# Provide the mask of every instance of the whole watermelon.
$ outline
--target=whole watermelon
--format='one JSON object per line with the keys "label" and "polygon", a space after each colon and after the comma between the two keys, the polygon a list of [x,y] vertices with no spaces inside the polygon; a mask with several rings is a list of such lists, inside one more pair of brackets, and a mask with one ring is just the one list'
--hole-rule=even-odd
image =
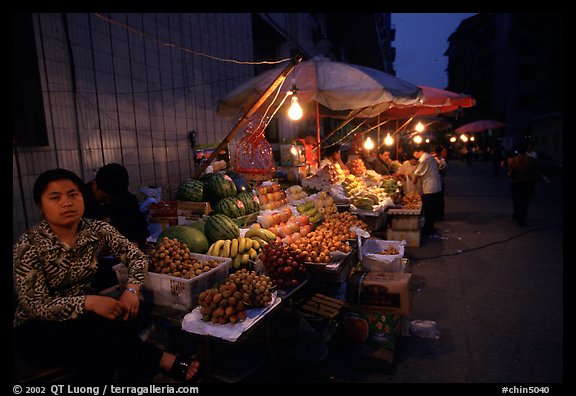
{"label": "whole watermelon", "polygon": [[197,228],[186,226],[177,226],[169,226],[161,232],[157,239],[158,243],[166,236],[170,239],[175,238],[179,241],[187,245],[191,252],[203,254],[207,252],[209,247],[208,239],[204,233]]}
{"label": "whole watermelon", "polygon": [[242,201],[245,207],[246,213],[247,214],[249,214],[257,212],[261,209],[259,205],[255,199],[255,195],[249,191],[243,191],[239,193],[238,194],[236,198],[237,198]]}
{"label": "whole watermelon", "polygon": [[231,218],[237,218],[245,215],[246,211],[245,207],[242,201],[236,197],[228,197],[220,200],[216,205],[214,209],[215,213],[220,213],[225,215]]}
{"label": "whole watermelon", "polygon": [[230,239],[238,238],[240,235],[240,230],[236,222],[227,216],[223,214],[216,214],[207,217],[204,229],[207,238],[209,243],[211,244],[221,239],[225,240]]}
{"label": "whole watermelon", "polygon": [[228,176],[222,173],[214,173],[211,177],[207,178],[204,185],[204,199],[210,202],[214,207],[221,199],[229,197],[235,197],[237,193],[236,187],[232,179]]}
{"label": "whole watermelon", "polygon": [[180,183],[177,190],[176,197],[177,200],[190,201],[197,202],[201,202],[203,198],[204,185],[202,181],[195,179],[188,179]]}

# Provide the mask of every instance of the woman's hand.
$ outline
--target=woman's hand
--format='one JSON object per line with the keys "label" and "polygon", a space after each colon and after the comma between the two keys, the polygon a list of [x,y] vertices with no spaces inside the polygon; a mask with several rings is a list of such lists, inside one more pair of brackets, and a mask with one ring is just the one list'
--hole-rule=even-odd
{"label": "woman's hand", "polygon": [[85,311],[92,312],[108,319],[114,320],[122,316],[128,311],[128,307],[122,302],[111,297],[106,296],[92,295],[87,295],[85,302]]}
{"label": "woman's hand", "polygon": [[[136,317],[138,313],[140,300],[138,295],[126,289],[120,297],[119,301],[127,308],[123,315],[123,319],[126,320]],[[139,288],[129,285],[126,288],[130,287],[138,292]]]}

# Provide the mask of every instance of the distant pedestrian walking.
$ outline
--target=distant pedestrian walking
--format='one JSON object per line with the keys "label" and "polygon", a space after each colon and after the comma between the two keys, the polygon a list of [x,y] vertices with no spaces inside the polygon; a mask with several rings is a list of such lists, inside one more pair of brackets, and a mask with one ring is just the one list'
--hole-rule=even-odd
{"label": "distant pedestrian walking", "polygon": [[537,160],[531,157],[526,154],[526,145],[522,144],[518,147],[518,153],[507,160],[508,177],[510,182],[513,205],[513,218],[521,225],[526,225],[527,217],[528,208],[534,193],[535,183],[539,174],[538,165]]}
{"label": "distant pedestrian walking", "polygon": [[499,177],[500,173],[502,158],[503,158],[502,151],[502,147],[498,142],[494,145],[489,147],[488,150],[492,164],[493,176],[495,177]]}

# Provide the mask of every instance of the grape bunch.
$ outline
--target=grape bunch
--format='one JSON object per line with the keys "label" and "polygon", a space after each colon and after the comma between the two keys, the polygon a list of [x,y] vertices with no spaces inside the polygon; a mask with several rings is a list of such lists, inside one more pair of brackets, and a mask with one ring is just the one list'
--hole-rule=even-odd
{"label": "grape bunch", "polygon": [[286,245],[281,242],[275,241],[263,247],[262,252],[259,257],[262,262],[267,273],[271,279],[273,284],[278,286],[279,288],[284,289],[297,286],[306,276],[307,272],[304,263],[305,257],[290,246]]}

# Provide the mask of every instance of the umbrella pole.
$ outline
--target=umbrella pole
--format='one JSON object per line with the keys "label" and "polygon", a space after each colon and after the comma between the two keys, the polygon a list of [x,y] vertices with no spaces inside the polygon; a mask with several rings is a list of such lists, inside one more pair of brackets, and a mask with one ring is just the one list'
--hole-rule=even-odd
{"label": "umbrella pole", "polygon": [[296,66],[302,59],[301,55],[296,56],[290,64],[284,68],[280,74],[262,95],[257,102],[253,104],[250,108],[240,119],[233,128],[205,162],[201,164],[194,174],[194,178],[199,178],[205,170],[213,161],[222,149],[226,147],[227,145],[247,122],[250,118],[274,91],[279,85],[283,83],[286,77]]}
{"label": "umbrella pole", "polygon": [[318,168],[320,168],[320,164],[321,160],[320,158],[321,154],[321,148],[320,143],[321,145],[320,138],[320,121],[319,106],[318,101],[315,101],[316,124],[316,129],[317,149],[317,160]]}

